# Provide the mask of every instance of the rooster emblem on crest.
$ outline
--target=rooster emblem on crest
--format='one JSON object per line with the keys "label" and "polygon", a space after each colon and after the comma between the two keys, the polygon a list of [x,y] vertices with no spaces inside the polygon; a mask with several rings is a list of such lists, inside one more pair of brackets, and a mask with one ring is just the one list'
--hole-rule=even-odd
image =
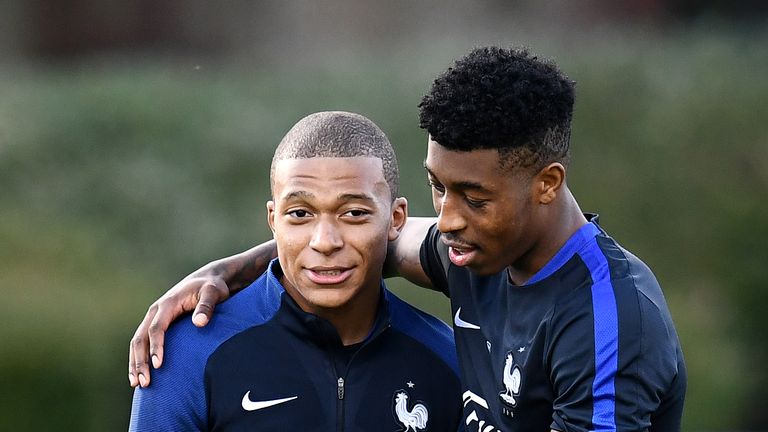
{"label": "rooster emblem on crest", "polygon": [[408,394],[404,391],[400,391],[396,394],[395,401],[395,412],[397,419],[405,428],[403,432],[407,432],[411,430],[414,432],[425,429],[428,421],[428,413],[427,409],[424,405],[419,403],[415,404],[409,412],[408,407]]}
{"label": "rooster emblem on crest", "polygon": [[512,407],[514,407],[517,403],[515,396],[520,395],[521,380],[522,380],[520,367],[514,364],[513,356],[510,352],[506,358],[502,377],[505,390],[499,394],[499,396],[503,402]]}

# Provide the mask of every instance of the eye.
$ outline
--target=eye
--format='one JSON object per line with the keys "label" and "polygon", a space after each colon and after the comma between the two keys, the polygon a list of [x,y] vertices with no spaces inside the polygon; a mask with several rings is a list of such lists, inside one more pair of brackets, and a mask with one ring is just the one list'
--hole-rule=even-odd
{"label": "eye", "polygon": [[441,195],[444,194],[445,190],[444,186],[432,180],[429,180],[428,184],[430,187],[432,189],[437,193]]}
{"label": "eye", "polygon": [[351,209],[353,210],[349,210],[344,213],[345,216],[350,216],[355,218],[359,218],[367,215],[371,213],[370,212],[366,210],[360,209]]}
{"label": "eye", "polygon": [[297,209],[285,213],[291,217],[300,219],[302,218],[306,218],[310,216],[310,214],[308,211],[301,209]]}
{"label": "eye", "polygon": [[484,200],[477,200],[466,197],[466,201],[470,207],[479,209],[484,207],[488,201]]}

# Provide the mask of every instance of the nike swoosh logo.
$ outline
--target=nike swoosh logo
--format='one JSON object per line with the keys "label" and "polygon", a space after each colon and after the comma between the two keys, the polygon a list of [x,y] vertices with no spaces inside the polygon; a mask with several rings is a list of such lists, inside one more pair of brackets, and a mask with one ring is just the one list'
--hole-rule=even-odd
{"label": "nike swoosh logo", "polygon": [[460,318],[461,306],[457,311],[454,317],[454,322],[457,327],[477,330],[481,328],[479,326],[465,321]]}
{"label": "nike swoosh logo", "polygon": [[284,403],[298,398],[298,396],[289,397],[287,398],[264,401],[251,401],[249,396],[251,391],[248,391],[244,396],[242,400],[242,408],[247,411],[253,411],[262,409]]}

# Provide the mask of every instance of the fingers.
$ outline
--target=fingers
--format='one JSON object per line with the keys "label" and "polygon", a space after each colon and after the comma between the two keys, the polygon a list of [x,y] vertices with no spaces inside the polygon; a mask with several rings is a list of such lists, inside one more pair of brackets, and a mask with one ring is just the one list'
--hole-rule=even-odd
{"label": "fingers", "polygon": [[150,307],[131,340],[129,354],[129,382],[132,387],[140,386],[145,387],[150,384],[150,373],[149,360],[155,369],[160,368],[164,359],[165,333],[173,321],[182,314],[194,310],[193,323],[199,327],[205,326],[211,319],[215,305],[229,298],[229,291],[225,282],[219,278],[188,278],[183,280],[164,295]]}
{"label": "fingers", "polygon": [[169,307],[159,307],[157,312],[150,324],[147,332],[148,336],[149,354],[151,358],[152,364],[155,369],[160,368],[163,362],[164,354],[165,333],[175,318],[183,313],[183,308],[179,305],[177,300],[170,296],[169,301],[176,305]]}
{"label": "fingers", "polygon": [[219,279],[207,282],[200,288],[198,299],[193,315],[193,322],[196,326],[201,327],[205,326],[210,320],[214,313],[215,305],[225,300],[229,297],[229,291],[227,286],[222,280]]}
{"label": "fingers", "polygon": [[198,304],[192,318],[193,324],[198,327],[204,327],[209,321],[212,314],[212,308],[208,305],[202,304],[204,305]]}
{"label": "fingers", "polygon": [[151,320],[153,320],[157,312],[157,305],[153,304],[147,312],[142,322],[137,329],[131,341],[129,349],[129,382],[132,387],[139,385],[143,387],[147,386],[150,381],[149,367],[147,362],[148,356],[149,341],[147,335],[147,329]]}
{"label": "fingers", "polygon": [[[128,373],[129,383],[131,387],[136,387],[139,383],[136,374],[135,367],[135,363],[133,351],[129,346],[129,354]],[[130,345],[132,346],[132,341]]]}

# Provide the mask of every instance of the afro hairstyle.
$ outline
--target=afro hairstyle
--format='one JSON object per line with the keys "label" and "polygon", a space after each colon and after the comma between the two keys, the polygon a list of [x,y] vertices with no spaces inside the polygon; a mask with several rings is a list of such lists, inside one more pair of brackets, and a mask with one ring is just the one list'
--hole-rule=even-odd
{"label": "afro hairstyle", "polygon": [[540,59],[525,49],[505,49],[497,47],[482,47],[473,50],[436,78],[430,90],[420,101],[420,127],[427,130],[433,140],[445,148],[458,151],[470,151],[478,149],[498,149],[503,165],[540,168],[551,162],[568,163],[569,155],[570,127],[574,101],[574,83],[551,62]]}

